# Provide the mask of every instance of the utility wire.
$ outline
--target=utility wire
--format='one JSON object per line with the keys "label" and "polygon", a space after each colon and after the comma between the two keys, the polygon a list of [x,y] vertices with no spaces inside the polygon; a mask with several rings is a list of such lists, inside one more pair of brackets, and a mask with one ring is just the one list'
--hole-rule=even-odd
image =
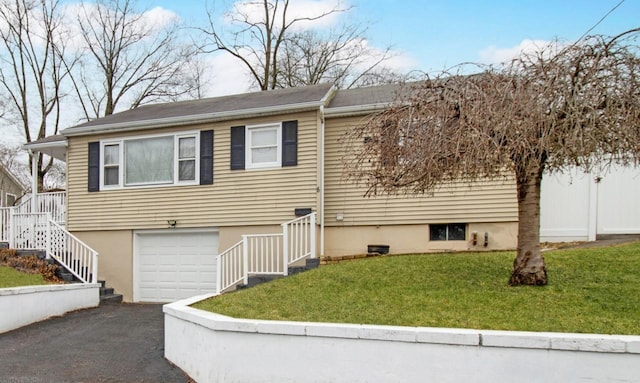
{"label": "utility wire", "polygon": [[594,29],[600,24],[613,12],[625,2],[625,0],[622,0],[610,10],[598,21],[581,36],[573,45],[577,44],[579,42],[584,38]]}

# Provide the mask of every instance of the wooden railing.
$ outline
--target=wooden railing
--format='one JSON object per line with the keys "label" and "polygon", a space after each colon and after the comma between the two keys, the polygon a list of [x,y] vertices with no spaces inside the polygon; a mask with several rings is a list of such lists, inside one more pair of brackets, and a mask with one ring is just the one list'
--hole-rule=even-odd
{"label": "wooden railing", "polygon": [[216,282],[217,286],[217,292],[221,293],[241,282],[244,281],[246,273],[245,273],[243,249],[244,240],[237,243],[222,253],[218,255],[217,262],[217,278]]}
{"label": "wooden railing", "polygon": [[20,200],[20,204],[12,207],[0,207],[0,241],[5,242],[9,242],[11,228],[11,213],[16,214],[45,213],[50,213],[54,221],[60,225],[64,225],[66,221],[66,192],[60,192],[42,193],[36,195],[35,211],[33,211],[32,198],[34,197],[30,194],[24,195]]}
{"label": "wooden railing", "polygon": [[98,253],[54,221],[50,219],[48,229],[49,231],[46,250],[48,256],[53,258],[75,276],[79,280],[84,283],[96,283],[98,270]]}
{"label": "wooden railing", "polygon": [[[316,236],[315,213],[310,214],[284,223],[282,225],[284,241],[284,256],[285,264],[289,265],[307,257],[312,258],[316,258]],[[286,276],[286,267],[285,274]]]}
{"label": "wooden railing", "polygon": [[249,275],[288,275],[288,266],[307,257],[316,258],[316,239],[315,212],[308,215],[282,224],[283,233],[271,234],[243,235],[242,240],[217,256],[217,292],[222,293],[240,283],[248,284]]}
{"label": "wooden railing", "polygon": [[36,194],[36,206],[37,212],[50,213],[54,221],[59,224],[64,225],[66,222],[66,192],[62,191],[63,192],[55,192]]}
{"label": "wooden railing", "polygon": [[0,208],[0,241],[9,242],[9,246],[14,249],[41,250],[46,252],[46,257],[54,259],[83,283],[93,283],[97,282],[98,253],[69,232],[62,225],[66,218],[65,192],[37,194],[35,206],[39,212],[33,212],[31,196],[26,196],[20,204],[14,207]]}

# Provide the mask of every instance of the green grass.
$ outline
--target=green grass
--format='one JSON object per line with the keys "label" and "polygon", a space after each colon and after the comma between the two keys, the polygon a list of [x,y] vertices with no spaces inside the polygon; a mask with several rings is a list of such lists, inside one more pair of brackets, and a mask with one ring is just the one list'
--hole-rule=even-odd
{"label": "green grass", "polygon": [[544,253],[550,282],[544,287],[508,287],[508,283],[514,252],[436,254],[381,257],[324,266],[318,269],[197,303],[194,307],[235,317],[278,320],[487,329],[640,335],[640,242],[627,245],[588,249],[561,250]]}
{"label": "green grass", "polygon": [[0,288],[17,287],[23,286],[38,285],[42,285],[47,284],[42,275],[38,274],[34,274],[24,273],[7,266],[0,266]]}

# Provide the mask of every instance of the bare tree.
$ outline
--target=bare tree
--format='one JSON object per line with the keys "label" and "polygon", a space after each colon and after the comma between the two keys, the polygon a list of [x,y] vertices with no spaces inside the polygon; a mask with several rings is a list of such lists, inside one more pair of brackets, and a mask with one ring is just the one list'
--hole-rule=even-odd
{"label": "bare tree", "polygon": [[[546,265],[539,246],[540,204],[540,186],[544,172],[560,172],[573,165],[588,171],[593,167],[616,163],[624,165],[640,164],[640,63],[637,40],[639,28],[612,38],[595,36],[561,49],[555,44],[532,55],[523,55],[509,64],[496,68],[488,68],[476,75],[444,75],[421,82],[406,91],[395,106],[373,116],[364,124],[355,128],[349,133],[347,141],[356,152],[345,168],[351,178],[367,182],[369,193],[406,191],[420,193],[433,190],[444,183],[462,179],[470,182],[501,177],[511,173],[517,185],[518,219],[518,245],[510,281],[511,285],[542,285],[547,283]],[[366,144],[362,144],[364,137],[368,137]]]}
{"label": "bare tree", "polygon": [[[16,0],[0,2],[0,42],[2,50],[0,68],[0,86],[7,99],[5,117],[10,123],[18,125],[25,136],[26,142],[31,142],[57,133],[60,125],[61,100],[63,96],[62,83],[68,75],[67,69],[61,62],[61,58],[65,53],[68,37],[62,25],[59,2],[55,0]],[[45,160],[39,155],[38,160],[38,186],[42,188],[42,180],[53,164],[53,159]]]}
{"label": "bare tree", "polygon": [[[251,0],[235,3],[232,9],[227,15],[232,25],[231,30],[225,31],[217,27],[217,22],[212,11],[208,11],[209,17],[209,27],[203,30],[208,41],[201,49],[206,52],[223,51],[229,53],[246,67],[252,78],[261,90],[274,89],[287,84],[282,74],[284,68],[280,61],[282,57],[281,50],[297,29],[305,23],[322,19],[334,14],[346,12],[349,8],[336,7],[311,16],[290,16],[290,0]],[[351,32],[345,31],[345,36]],[[293,41],[289,46],[293,48]],[[305,81],[311,83],[312,79]],[[303,36],[298,34],[298,39]]]}
{"label": "bare tree", "polygon": [[183,64],[195,50],[179,41],[179,25],[176,19],[160,21],[148,18],[149,14],[137,9],[135,0],[99,0],[95,2],[81,4],[77,19],[83,46],[86,52],[82,65],[72,72],[73,85],[86,120],[114,113],[118,108],[129,109],[162,99],[175,99],[189,93],[188,72],[182,70]]}
{"label": "bare tree", "polygon": [[342,27],[324,34],[314,30],[309,30],[295,33],[283,42],[282,55],[277,73],[276,87],[283,88],[317,84],[322,83],[332,83],[341,88],[349,88],[367,85],[373,85],[397,80],[392,71],[381,65],[392,56],[389,48],[379,52],[367,45],[364,35],[367,29],[354,25]]}

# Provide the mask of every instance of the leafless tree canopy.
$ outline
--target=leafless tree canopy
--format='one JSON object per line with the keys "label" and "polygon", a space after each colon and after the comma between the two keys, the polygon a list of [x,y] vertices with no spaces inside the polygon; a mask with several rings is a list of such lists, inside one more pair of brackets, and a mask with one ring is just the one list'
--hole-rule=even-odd
{"label": "leafless tree canopy", "polygon": [[391,57],[390,48],[380,52],[376,52],[366,44],[365,35],[366,29],[355,25],[335,29],[325,34],[312,30],[303,31],[293,34],[283,42],[282,57],[278,71],[276,87],[281,88],[311,85],[323,83],[334,83],[337,87],[346,89],[360,86],[377,84],[395,79],[382,64]]}
{"label": "leafless tree canopy", "polygon": [[[301,24],[318,20],[340,13],[348,12],[350,8],[340,6],[308,17],[296,17],[291,15],[290,0],[255,0],[236,3],[231,11],[227,14],[231,26],[229,30],[223,30],[218,24],[213,11],[209,11],[209,27],[202,30],[205,34],[207,42],[201,49],[206,52],[223,51],[233,56],[246,67],[252,79],[261,90],[316,84],[323,82],[330,82],[346,88],[364,84],[378,83],[390,78],[394,78],[387,68],[383,68],[381,64],[390,58],[390,49],[378,52],[366,45],[364,37],[366,28],[353,24],[344,26],[326,33],[301,29]],[[255,10],[260,10],[260,17],[256,18]]]}
{"label": "leafless tree canopy", "polygon": [[[64,95],[60,86],[68,75],[68,71],[62,63],[61,57],[66,53],[68,37],[63,28],[59,2],[55,0],[36,1],[32,0],[17,0],[0,3],[0,59],[0,85],[6,109],[5,119],[8,123],[17,125],[29,142],[57,133],[60,125],[61,101]],[[51,159],[43,163],[43,159],[39,158],[39,173],[40,187],[43,178],[54,163]]]}
{"label": "leafless tree canopy", "polygon": [[561,171],[575,165],[586,170],[611,163],[638,164],[640,157],[640,63],[638,55],[638,30],[633,30],[613,38],[594,36],[575,44],[564,46],[553,44],[533,54],[525,55],[503,66],[486,68],[478,74],[466,75],[446,73],[406,87],[394,106],[372,117],[364,124],[353,129],[346,140],[355,154],[345,165],[349,178],[367,183],[370,192],[429,191],[446,181],[454,179],[478,180],[502,177],[506,169],[515,176],[519,209],[518,253],[511,280],[512,284],[546,284],[546,269],[539,248],[539,232],[540,184],[543,172]]}
{"label": "leafless tree canopy", "polygon": [[82,3],[77,19],[84,50],[80,65],[71,72],[74,87],[86,119],[112,114],[117,109],[133,109],[141,104],[176,98],[190,92],[188,73],[181,70],[194,52],[188,46],[180,44],[178,40],[179,25],[176,19],[159,26],[145,17],[145,12],[138,8],[134,0],[99,0],[94,3]]}

